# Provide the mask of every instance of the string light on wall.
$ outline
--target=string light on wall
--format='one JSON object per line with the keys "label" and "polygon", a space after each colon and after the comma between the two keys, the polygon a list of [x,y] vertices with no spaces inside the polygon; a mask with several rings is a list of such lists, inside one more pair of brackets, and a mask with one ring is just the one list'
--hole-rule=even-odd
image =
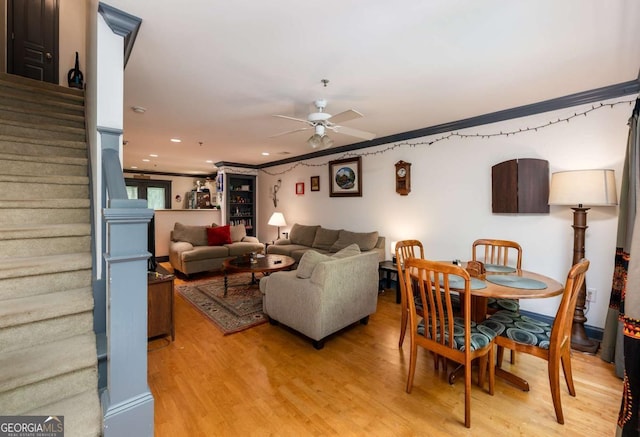
{"label": "string light on wall", "polygon": [[[635,102],[635,99],[606,103],[601,103],[583,111],[577,112],[569,116],[552,120],[546,123],[510,131],[502,131],[494,133],[467,133],[451,132],[430,140],[414,141],[406,141],[394,143],[385,148],[378,150],[358,153],[352,152],[348,152],[342,155],[338,159],[353,157],[359,157],[381,155],[385,153],[401,147],[417,147],[430,146],[436,143],[454,138],[469,139],[488,139],[498,137],[507,137],[514,135],[531,132],[535,132],[562,123],[567,123],[576,118],[585,117],[593,112],[606,107],[612,108],[619,105],[626,104],[630,105]],[[322,167],[328,165],[328,162],[318,163],[310,163],[299,161],[286,169],[278,172],[272,172],[261,168],[260,171],[271,176],[277,176],[292,171],[299,166],[312,167]]]}

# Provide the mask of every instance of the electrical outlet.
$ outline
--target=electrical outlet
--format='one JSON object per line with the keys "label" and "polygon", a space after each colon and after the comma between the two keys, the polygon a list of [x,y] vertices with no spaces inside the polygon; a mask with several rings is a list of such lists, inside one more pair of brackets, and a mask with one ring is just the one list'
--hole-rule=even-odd
{"label": "electrical outlet", "polygon": [[587,288],[586,293],[586,301],[591,303],[595,303],[596,301],[596,289],[594,288]]}

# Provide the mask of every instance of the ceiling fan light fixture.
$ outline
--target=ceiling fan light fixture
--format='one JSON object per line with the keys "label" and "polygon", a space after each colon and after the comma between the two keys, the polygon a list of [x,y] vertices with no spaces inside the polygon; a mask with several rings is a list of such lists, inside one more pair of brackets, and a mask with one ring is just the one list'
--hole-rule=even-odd
{"label": "ceiling fan light fixture", "polygon": [[313,135],[307,140],[307,144],[314,149],[321,145],[322,145],[322,137],[318,134],[317,133]]}
{"label": "ceiling fan light fixture", "polygon": [[323,135],[321,138],[321,141],[323,148],[328,148],[332,147],[334,143],[332,139],[327,135]]}

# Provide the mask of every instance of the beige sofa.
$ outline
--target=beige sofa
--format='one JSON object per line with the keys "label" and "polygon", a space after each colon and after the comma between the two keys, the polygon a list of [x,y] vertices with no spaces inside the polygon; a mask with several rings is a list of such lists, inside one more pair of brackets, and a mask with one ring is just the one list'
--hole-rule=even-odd
{"label": "beige sofa", "polygon": [[368,322],[369,315],[376,312],[378,295],[378,257],[375,251],[361,252],[355,244],[331,256],[310,250],[302,256],[297,270],[276,272],[264,277],[260,281],[260,288],[263,295],[263,310],[272,324],[281,323],[311,338],[316,349],[322,349],[326,337],[358,321],[364,324]]}
{"label": "beige sofa", "polygon": [[311,249],[324,254],[332,254],[352,244],[356,243],[362,252],[372,251],[376,253],[379,261],[385,261],[385,237],[379,236],[377,232],[353,232],[345,230],[337,230],[329,229],[316,225],[306,225],[294,224],[290,232],[288,239],[279,239],[274,244],[267,246],[267,253],[285,255],[293,257],[296,261],[300,261],[303,254],[307,251]]}
{"label": "beige sofa", "polygon": [[169,260],[175,271],[188,275],[200,272],[221,269],[223,261],[228,258],[246,254],[252,252],[259,252],[264,253],[264,246],[257,238],[246,235],[246,230],[243,225],[229,226],[231,243],[210,246],[207,231],[208,226],[192,226],[175,223],[174,229],[171,233],[171,240],[169,246]]}

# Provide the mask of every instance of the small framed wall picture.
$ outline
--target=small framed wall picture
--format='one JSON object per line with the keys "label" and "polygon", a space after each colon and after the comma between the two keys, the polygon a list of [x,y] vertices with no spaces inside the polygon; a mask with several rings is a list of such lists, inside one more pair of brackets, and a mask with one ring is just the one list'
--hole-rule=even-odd
{"label": "small framed wall picture", "polygon": [[311,176],[310,181],[310,190],[313,191],[320,191],[320,176]]}
{"label": "small framed wall picture", "polygon": [[304,182],[299,182],[297,183],[296,184],[296,194],[299,195],[303,195],[304,193]]}
{"label": "small framed wall picture", "polygon": [[362,197],[361,157],[359,157],[331,161],[329,163],[329,177],[330,197]]}

